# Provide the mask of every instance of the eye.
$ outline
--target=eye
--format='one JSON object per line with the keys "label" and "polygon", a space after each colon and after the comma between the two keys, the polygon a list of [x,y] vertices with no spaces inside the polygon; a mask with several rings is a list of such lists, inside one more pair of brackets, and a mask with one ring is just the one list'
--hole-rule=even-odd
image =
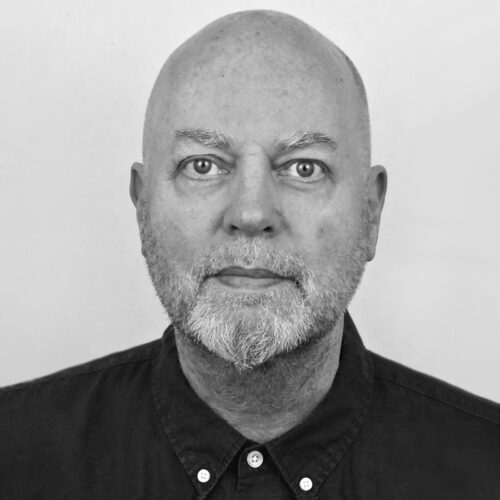
{"label": "eye", "polygon": [[312,160],[300,159],[289,163],[280,170],[280,174],[286,176],[295,178],[298,180],[302,180],[306,182],[311,182],[319,180],[325,176],[325,170],[323,166],[317,162]]}
{"label": "eye", "polygon": [[215,159],[207,157],[195,157],[183,161],[180,165],[182,172],[186,177],[197,180],[202,180],[211,178],[228,173],[228,170],[221,167]]}

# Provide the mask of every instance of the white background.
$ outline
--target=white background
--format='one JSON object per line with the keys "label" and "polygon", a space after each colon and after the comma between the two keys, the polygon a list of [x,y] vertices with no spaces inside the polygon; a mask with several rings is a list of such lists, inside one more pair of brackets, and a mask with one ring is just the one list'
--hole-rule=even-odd
{"label": "white background", "polygon": [[143,114],[153,81],[168,54],[187,37],[218,16],[251,7],[281,10],[298,16],[332,39],[351,56],[364,78],[371,106],[374,162],[387,165],[390,181],[377,258],[370,266],[351,310],[368,348],[491,399],[500,400],[500,331],[497,319],[500,307],[499,147],[500,143],[500,3],[496,1],[375,1],[371,0],[287,1],[83,1],[2,1],[0,10],[0,386],[17,382],[159,337],[168,321],[155,297],[142,260],[133,207],[128,198],[129,165],[140,158]]}

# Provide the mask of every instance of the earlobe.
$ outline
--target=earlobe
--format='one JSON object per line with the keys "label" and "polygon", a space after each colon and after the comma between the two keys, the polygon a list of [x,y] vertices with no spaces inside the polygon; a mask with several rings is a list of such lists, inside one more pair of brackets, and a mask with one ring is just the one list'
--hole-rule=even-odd
{"label": "earlobe", "polygon": [[134,162],[131,168],[131,173],[129,191],[131,199],[133,203],[136,208],[138,203],[141,198],[144,185],[144,165],[138,162]]}
{"label": "earlobe", "polygon": [[370,262],[375,256],[382,211],[384,205],[387,188],[387,171],[383,166],[377,165],[370,168],[368,176],[368,183],[367,187],[368,193],[368,222],[368,253],[367,258]]}

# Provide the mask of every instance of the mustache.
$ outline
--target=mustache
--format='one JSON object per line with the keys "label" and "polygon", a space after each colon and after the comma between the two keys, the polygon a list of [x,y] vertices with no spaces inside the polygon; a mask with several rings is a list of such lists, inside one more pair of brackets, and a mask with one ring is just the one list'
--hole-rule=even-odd
{"label": "mustache", "polygon": [[287,251],[271,247],[261,240],[237,240],[225,244],[215,249],[211,249],[205,252],[192,270],[192,274],[200,283],[209,277],[218,273],[225,268],[234,267],[265,269],[273,273],[295,281],[300,286],[309,278],[310,274],[301,255],[295,251]]}

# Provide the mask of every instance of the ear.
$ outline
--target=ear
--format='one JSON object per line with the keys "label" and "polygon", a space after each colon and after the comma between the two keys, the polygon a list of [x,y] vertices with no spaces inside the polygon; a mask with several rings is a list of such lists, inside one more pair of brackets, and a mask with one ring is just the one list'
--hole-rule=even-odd
{"label": "ear", "polygon": [[367,239],[368,244],[367,253],[367,260],[371,261],[375,256],[382,210],[383,209],[388,182],[386,169],[383,166],[377,165],[370,168],[367,180],[367,204],[368,202]]}
{"label": "ear", "polygon": [[144,165],[135,161],[131,167],[131,173],[129,191],[131,199],[136,209],[139,201],[143,195],[143,192],[145,184],[145,178]]}

